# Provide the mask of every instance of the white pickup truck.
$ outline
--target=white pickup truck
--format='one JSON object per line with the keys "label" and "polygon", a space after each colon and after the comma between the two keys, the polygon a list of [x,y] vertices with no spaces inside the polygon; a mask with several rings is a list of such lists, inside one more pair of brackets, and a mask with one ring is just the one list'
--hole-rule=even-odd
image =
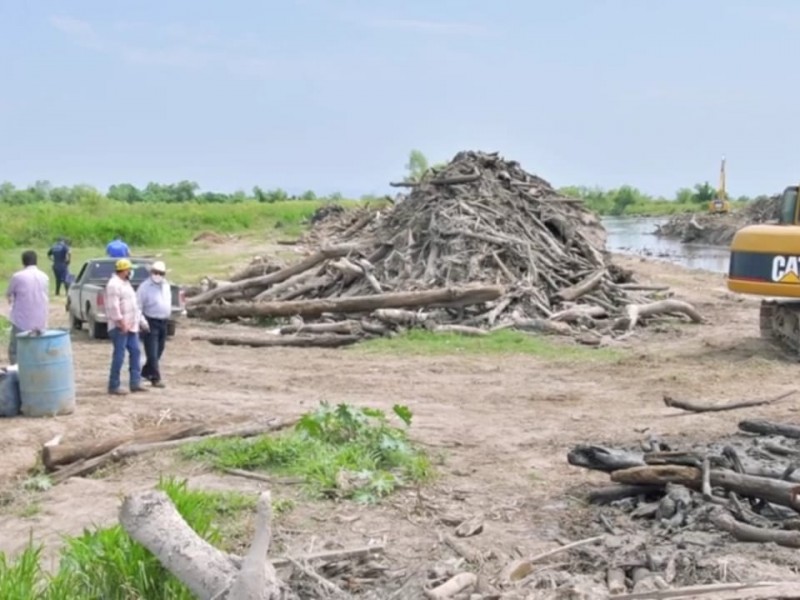
{"label": "white pickup truck", "polygon": [[[116,258],[106,258],[88,260],[82,267],[68,290],[66,305],[66,309],[69,314],[72,328],[76,330],[82,329],[83,323],[87,324],[89,338],[94,339],[107,338],[107,319],[105,311],[105,288],[115,269]],[[174,336],[178,318],[186,315],[184,294],[179,285],[172,284],[172,315],[168,324],[168,336]],[[150,267],[155,260],[147,258],[129,258],[133,266],[130,280],[135,290],[149,275]]]}

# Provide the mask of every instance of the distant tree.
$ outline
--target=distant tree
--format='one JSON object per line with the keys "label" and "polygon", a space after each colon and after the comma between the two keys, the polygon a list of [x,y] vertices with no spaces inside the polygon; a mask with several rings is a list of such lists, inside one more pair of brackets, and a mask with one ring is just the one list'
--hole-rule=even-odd
{"label": "distant tree", "polygon": [[405,166],[408,173],[405,178],[405,181],[410,182],[418,182],[426,175],[429,170],[428,160],[421,151],[415,149],[410,152],[408,162]]}
{"label": "distant tree", "polygon": [[316,195],[313,191],[309,190],[305,192],[300,196],[300,200],[307,201],[314,201],[318,200]]}
{"label": "distant tree", "polygon": [[112,200],[131,204],[140,202],[144,199],[141,191],[133,185],[128,183],[123,183],[121,184],[113,185],[108,189],[107,197]]}
{"label": "distant tree", "polygon": [[695,185],[692,200],[697,204],[706,204],[712,201],[716,195],[716,189],[707,182]]}
{"label": "distant tree", "polygon": [[690,204],[694,202],[694,193],[692,189],[688,188],[680,188],[676,193],[676,202],[683,204]]}

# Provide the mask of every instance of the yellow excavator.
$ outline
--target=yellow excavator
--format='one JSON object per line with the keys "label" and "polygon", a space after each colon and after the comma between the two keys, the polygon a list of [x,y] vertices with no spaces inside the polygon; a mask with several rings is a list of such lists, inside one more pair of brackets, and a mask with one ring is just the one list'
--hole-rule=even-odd
{"label": "yellow excavator", "polygon": [[800,242],[800,216],[798,202],[798,185],[785,188],[781,198],[781,212],[777,223],[769,223],[748,225],[737,231],[731,243],[727,285],[729,290],[740,293],[768,297],[761,301],[760,316],[760,328],[762,337],[769,339],[800,358]]}
{"label": "yellow excavator", "polygon": [[725,157],[722,158],[720,173],[720,182],[716,197],[709,202],[708,209],[710,214],[727,214],[730,210],[730,203],[727,197],[726,189],[725,166]]}

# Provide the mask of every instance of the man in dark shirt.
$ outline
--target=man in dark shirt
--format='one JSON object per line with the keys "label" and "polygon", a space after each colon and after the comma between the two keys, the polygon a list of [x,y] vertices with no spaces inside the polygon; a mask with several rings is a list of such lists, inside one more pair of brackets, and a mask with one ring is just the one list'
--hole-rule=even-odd
{"label": "man in dark shirt", "polygon": [[68,269],[71,257],[71,251],[69,246],[64,238],[60,238],[48,251],[48,256],[52,261],[52,267],[55,278],[55,296],[60,295],[60,289],[62,284],[67,291],[69,286],[67,281],[68,273]]}

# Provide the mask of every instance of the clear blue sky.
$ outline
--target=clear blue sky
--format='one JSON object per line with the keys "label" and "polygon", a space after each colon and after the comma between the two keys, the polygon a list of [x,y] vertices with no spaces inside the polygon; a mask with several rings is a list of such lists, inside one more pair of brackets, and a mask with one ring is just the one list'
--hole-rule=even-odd
{"label": "clear blue sky", "polygon": [[194,180],[205,190],[230,191],[260,187],[354,194],[387,192],[387,182],[402,176],[409,150],[419,148],[433,161],[448,160],[460,149],[496,150],[557,185],[635,185],[650,193],[671,195],[678,187],[707,179],[715,184],[721,155],[727,158],[731,194],[771,193],[800,180],[800,81],[796,69],[800,46],[800,2],[789,0],[368,0],[71,0],[0,0],[0,179],[24,186],[45,178],[56,184],[88,183],[104,189],[111,183]]}

